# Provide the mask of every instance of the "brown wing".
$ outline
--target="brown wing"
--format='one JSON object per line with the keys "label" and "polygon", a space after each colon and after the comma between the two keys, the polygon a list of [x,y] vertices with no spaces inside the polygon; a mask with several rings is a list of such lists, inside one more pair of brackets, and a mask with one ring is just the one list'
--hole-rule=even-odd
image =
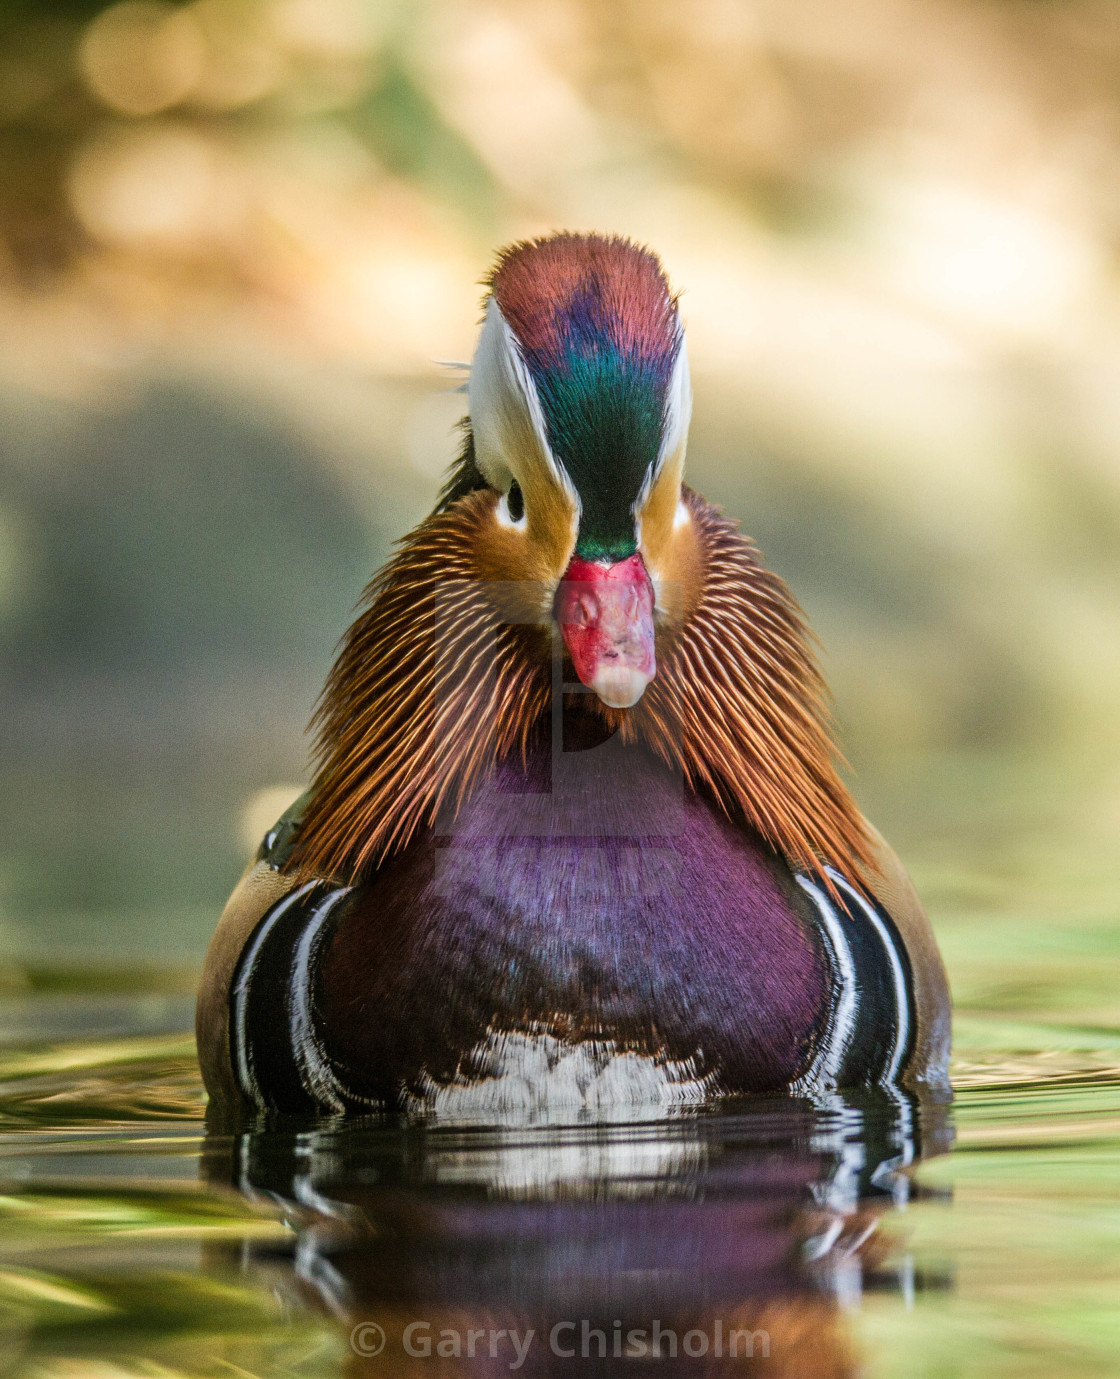
{"label": "brown wing", "polygon": [[281,873],[264,861],[256,861],[246,870],[226,905],[206,955],[196,1007],[196,1037],[199,1062],[213,1112],[219,1115],[232,1113],[243,1104],[232,1069],[229,1033],[229,1008],[230,988],[238,960],[255,927],[269,909],[297,884],[297,878]]}

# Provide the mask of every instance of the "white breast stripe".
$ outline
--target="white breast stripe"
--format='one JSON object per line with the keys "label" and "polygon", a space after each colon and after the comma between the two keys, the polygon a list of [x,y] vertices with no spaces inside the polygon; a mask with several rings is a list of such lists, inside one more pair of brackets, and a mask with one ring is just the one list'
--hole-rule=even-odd
{"label": "white breast stripe", "polygon": [[343,1091],[316,1036],[310,1002],[311,964],[322,927],[333,909],[352,889],[348,887],[331,892],[316,908],[303,930],[295,953],[290,986],[290,1028],[293,1052],[304,1087],[323,1108],[338,1112],[345,1110]]}
{"label": "white breast stripe", "polygon": [[827,871],[835,883],[858,903],[872,924],[880,938],[886,952],[892,973],[897,1009],[896,1035],[889,1063],[880,1081],[885,1084],[893,1083],[897,1076],[899,1065],[909,1037],[909,1005],[905,976],[895,942],[880,917],[869,903],[844,877],[829,866]]}
{"label": "white breast stripe", "polygon": [[276,906],[267,920],[260,928],[241,964],[241,973],[232,992],[233,1018],[236,1035],[237,1074],[243,1092],[247,1094],[258,1108],[264,1111],[267,1105],[252,1069],[247,1042],[246,1015],[247,999],[254,968],[264,944],[278,920],[317,884],[313,879],[290,893]]}
{"label": "white breast stripe", "polygon": [[798,875],[795,879],[815,903],[821,918],[824,932],[832,954],[835,978],[839,988],[834,1002],[828,1031],[823,1037],[816,1056],[809,1070],[792,1085],[792,1090],[803,1095],[834,1088],[844,1058],[854,1033],[857,999],[857,980],[851,952],[841,924],[830,902],[822,890],[806,877]]}

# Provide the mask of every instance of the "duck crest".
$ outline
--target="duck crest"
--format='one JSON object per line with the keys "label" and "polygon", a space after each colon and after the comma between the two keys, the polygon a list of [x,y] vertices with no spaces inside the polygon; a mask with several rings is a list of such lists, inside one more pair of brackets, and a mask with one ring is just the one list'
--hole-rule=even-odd
{"label": "duck crest", "polygon": [[563,364],[574,353],[607,347],[623,360],[645,362],[668,376],[681,341],[676,299],[656,254],[622,237],[563,233],[540,240],[522,241],[504,249],[486,283],[519,340],[531,369],[537,373]]}
{"label": "duck crest", "polygon": [[632,529],[631,504],[646,472],[657,463],[662,446],[670,385],[684,339],[675,299],[657,256],[621,237],[563,234],[513,245],[503,253],[488,282],[492,298],[512,332],[540,403],[550,449],[583,497],[578,555],[588,558],[624,558],[633,552]]}
{"label": "duck crest", "polygon": [[[445,809],[453,813],[495,766],[515,750],[524,755],[552,705],[551,644],[534,584],[493,583],[486,578],[484,532],[497,495],[482,489],[455,497],[404,540],[398,553],[367,587],[364,610],[348,632],[313,720],[317,768],[304,818],[286,868],[304,877],[331,876],[350,881],[403,847]],[[698,494],[683,490],[696,545],[697,591],[679,626],[658,628],[658,675],[637,707],[625,711],[592,704],[625,743],[644,743],[802,870],[817,874],[829,893],[835,890],[825,866],[857,880],[877,870],[866,826],[836,770],[821,681],[798,607],[783,582],[763,567],[753,545]]]}

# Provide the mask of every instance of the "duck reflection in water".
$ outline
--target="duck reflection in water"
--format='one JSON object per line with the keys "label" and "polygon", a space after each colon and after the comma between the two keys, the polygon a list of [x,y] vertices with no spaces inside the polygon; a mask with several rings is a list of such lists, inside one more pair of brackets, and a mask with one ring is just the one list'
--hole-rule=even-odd
{"label": "duck reflection in water", "polygon": [[250,1244],[237,1258],[218,1248],[209,1261],[216,1271],[236,1267],[268,1284],[292,1305],[333,1314],[345,1334],[346,1374],[622,1374],[656,1363],[658,1374],[703,1375],[728,1371],[826,1379],[859,1371],[845,1316],[867,1288],[912,1291],[932,1281],[916,1279],[904,1253],[891,1247],[889,1217],[915,1194],[909,1171],[918,1159],[947,1150],[951,1137],[946,1109],[894,1090],[875,1089],[818,1099],[766,1098],[640,1120],[567,1124],[404,1121],[394,1117],[331,1123],[296,1122],[207,1139],[205,1174],[282,1213],[294,1229],[290,1256]]}

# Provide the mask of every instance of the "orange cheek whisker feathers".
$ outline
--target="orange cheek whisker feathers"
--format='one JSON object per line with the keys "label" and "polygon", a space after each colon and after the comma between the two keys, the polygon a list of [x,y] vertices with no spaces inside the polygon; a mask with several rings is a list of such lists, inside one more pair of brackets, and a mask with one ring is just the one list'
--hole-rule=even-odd
{"label": "orange cheek whisker feathers", "polygon": [[[551,703],[551,643],[548,628],[506,626],[481,571],[494,568],[490,540],[496,494],[482,489],[461,497],[416,529],[366,591],[365,606],[347,636],[314,717],[317,768],[310,801],[289,867],[304,876],[329,875],[351,879],[406,844],[445,810],[456,811],[496,761],[517,750],[523,758]],[[800,612],[783,583],[763,567],[752,544],[701,498],[685,489],[695,580],[689,612],[678,628],[658,630],[656,678],[631,710],[598,709],[628,742],[642,741],[695,786],[709,790],[727,815],[741,817],[796,866],[817,872],[831,891],[826,864],[857,880],[875,873],[875,863],[865,824],[837,772],[822,683]]]}

